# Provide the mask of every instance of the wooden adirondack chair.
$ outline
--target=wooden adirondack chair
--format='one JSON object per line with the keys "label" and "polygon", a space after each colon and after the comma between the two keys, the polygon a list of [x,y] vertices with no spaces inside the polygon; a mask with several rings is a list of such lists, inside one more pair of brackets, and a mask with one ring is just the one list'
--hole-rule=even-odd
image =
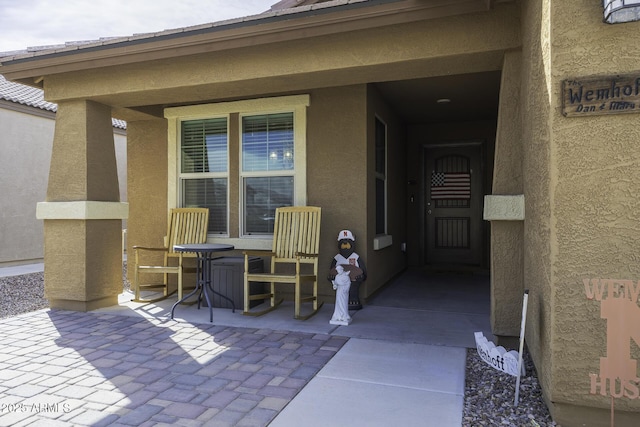
{"label": "wooden adirondack chair", "polygon": [[[294,285],[294,318],[303,320],[313,316],[320,308],[323,303],[318,304],[318,259],[321,217],[321,207],[281,207],[276,210],[272,251],[244,251],[245,261],[244,284],[244,314],[257,316],[269,312],[278,306],[282,300],[276,302],[275,291],[275,283],[281,283]],[[249,256],[271,256],[271,269],[269,273],[255,273],[249,272]],[[270,284],[270,292],[266,294],[250,295],[250,282],[265,282]],[[250,311],[250,301],[270,298],[270,307],[261,311]],[[305,316],[301,316],[300,311],[302,302],[313,302],[313,311]],[[312,283],[312,295],[305,297],[301,296],[303,283]],[[289,264],[288,269],[282,267]]]}
{"label": "wooden adirondack chair", "polygon": [[[175,208],[170,211],[167,234],[164,238],[164,247],[155,247],[133,246],[134,254],[134,280],[135,294],[133,302],[155,302],[166,298],[175,292],[168,293],[168,274],[177,274],[177,285],[178,299],[182,299],[183,287],[183,274],[185,270],[183,266],[183,257],[196,257],[195,253],[174,252],[173,245],[200,243],[206,243],[209,214],[209,208]],[[148,257],[150,252],[163,252],[163,263],[159,265],[141,265],[142,254],[146,252]],[[148,274],[146,273],[163,274],[163,283],[140,283],[140,274]],[[162,292],[161,296],[149,299],[141,298],[141,291],[154,290],[158,293]],[[178,259],[172,262],[171,259]]]}

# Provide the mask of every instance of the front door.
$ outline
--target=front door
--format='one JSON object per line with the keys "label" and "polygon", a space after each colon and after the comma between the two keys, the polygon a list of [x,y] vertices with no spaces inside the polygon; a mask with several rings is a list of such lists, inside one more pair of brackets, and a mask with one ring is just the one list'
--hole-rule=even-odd
{"label": "front door", "polygon": [[425,264],[435,266],[443,266],[480,265],[482,261],[483,233],[482,226],[482,216],[483,196],[481,163],[482,143],[425,146],[425,233],[426,251]]}

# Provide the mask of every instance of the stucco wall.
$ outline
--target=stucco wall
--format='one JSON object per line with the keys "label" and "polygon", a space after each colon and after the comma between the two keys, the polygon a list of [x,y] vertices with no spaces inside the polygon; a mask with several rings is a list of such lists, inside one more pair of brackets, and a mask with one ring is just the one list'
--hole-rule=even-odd
{"label": "stucco wall", "polygon": [[553,332],[552,317],[553,306],[550,265],[551,259],[551,236],[550,165],[550,131],[548,123],[550,114],[550,109],[549,42],[548,25],[549,17],[549,0],[536,0],[523,3],[523,36],[521,100],[523,147],[522,165],[524,178],[525,209],[524,236],[524,287],[530,289],[526,340],[528,348],[535,362],[545,398],[549,404],[552,399],[553,358],[552,337]]}
{"label": "stucco wall", "polygon": [[[638,318],[628,317],[622,321],[631,329],[610,330],[607,337],[607,320],[601,318],[601,301],[587,299],[583,278],[640,280],[639,252],[637,243],[640,239],[640,199],[637,194],[640,184],[639,114],[635,114],[566,118],[561,113],[561,82],[565,79],[595,75],[606,76],[640,72],[638,49],[640,42],[640,22],[612,25],[602,23],[602,8],[587,0],[569,2],[551,2],[551,68],[550,77],[551,173],[550,188],[552,219],[551,276],[554,292],[552,309],[554,330],[551,345],[554,350],[553,381],[553,400],[559,403],[555,411],[562,418],[572,411],[566,405],[578,404],[606,409],[610,408],[612,391],[608,389],[604,395],[590,393],[592,386],[590,374],[601,374],[600,358],[614,357],[607,348],[607,339],[613,339],[615,334],[626,334],[639,328]],[[640,360],[640,339],[627,336],[619,340],[625,355],[636,361]],[[622,398],[615,400],[616,411],[635,411],[635,426],[640,418],[640,398]],[[633,425],[621,422],[624,417],[620,414],[615,425]],[[615,297],[609,291],[602,300]],[[633,303],[640,314],[637,296]],[[607,422],[605,411],[600,422]]]}
{"label": "stucco wall", "polygon": [[32,262],[42,262],[43,254],[43,222],[36,219],[36,203],[45,200],[54,127],[54,116],[40,117],[21,112],[0,108],[0,127],[2,134],[0,141],[0,183],[0,242],[0,264],[18,264]]}
{"label": "stucco wall", "polygon": [[[308,110],[307,149],[307,182],[308,204],[322,207],[322,222],[319,269],[321,278],[326,277],[332,259],[338,252],[337,237],[340,230],[349,228],[356,236],[356,251],[367,261],[366,204],[366,164],[364,160],[367,152],[366,137],[366,85],[357,85],[311,91],[311,104]],[[331,301],[336,297],[329,281],[321,279],[319,293]]]}
{"label": "stucco wall", "polygon": [[[492,330],[495,335],[517,337],[520,331],[521,309],[525,286],[523,278],[524,221],[491,221],[491,318]],[[494,158],[493,178],[491,195],[523,195],[522,146],[522,132],[520,114],[521,93],[520,89],[522,76],[521,72],[522,56],[519,50],[506,52],[501,76],[500,99]]]}
{"label": "stucco wall", "polygon": [[[129,122],[128,127],[127,150],[129,209],[127,240],[128,261],[133,262],[134,253],[130,250],[133,245],[153,247],[164,247],[163,239],[166,234],[168,217],[167,186],[168,169],[167,164],[167,124],[165,120],[156,120]],[[128,269],[129,280],[133,280],[133,269]],[[147,259],[157,262],[158,258],[151,256]],[[160,254],[159,261],[163,260]]]}
{"label": "stucco wall", "polygon": [[[17,265],[43,261],[44,252],[43,221],[36,219],[36,204],[45,200],[46,196],[55,122],[55,113],[30,107],[13,105],[14,103],[3,102],[0,106],[0,127],[2,134],[0,141],[0,180],[1,184],[0,193],[0,265]],[[114,140],[117,162],[121,201],[126,201],[126,136],[124,131],[114,130]]]}
{"label": "stucco wall", "polygon": [[[599,375],[601,358],[607,357],[607,320],[600,317],[601,302],[588,298],[583,279],[605,278],[639,280],[636,243],[640,239],[637,190],[640,180],[637,166],[640,158],[635,142],[640,139],[637,114],[567,118],[562,115],[561,88],[563,79],[600,75],[604,76],[638,72],[637,46],[640,41],[639,23],[610,26],[602,23],[602,6],[586,0],[571,2],[554,2],[540,0],[523,3],[523,79],[522,102],[524,191],[526,198],[525,243],[525,284],[530,290],[527,342],[536,364],[545,395],[556,421],[567,426],[604,426],[610,423],[611,389],[597,384],[592,394],[592,374]],[[622,397],[615,400],[616,425],[637,425],[640,400]],[[632,360],[640,359],[640,348],[628,337],[620,342]],[[629,318],[630,329],[637,330],[637,322]],[[623,391],[618,383],[616,393]]]}

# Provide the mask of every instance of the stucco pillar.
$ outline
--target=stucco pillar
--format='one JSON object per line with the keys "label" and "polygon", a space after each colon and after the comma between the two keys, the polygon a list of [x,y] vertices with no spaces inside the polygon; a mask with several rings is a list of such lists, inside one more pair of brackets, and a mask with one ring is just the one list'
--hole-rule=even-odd
{"label": "stucco pillar", "polygon": [[522,177],[522,157],[520,115],[520,95],[521,51],[512,51],[505,54],[502,73],[495,151],[495,162],[492,189],[493,195],[515,195],[516,199],[496,198],[493,206],[485,206],[485,219],[491,220],[491,316],[492,332],[499,337],[514,337],[519,335],[520,321],[524,289],[523,280],[523,240],[524,233],[523,218],[519,214],[518,209],[508,209],[509,205],[517,204],[523,192]]}
{"label": "stucco pillar", "polygon": [[46,202],[38,203],[37,217],[44,220],[45,260],[45,296],[49,301],[51,308],[85,311],[117,304],[118,294],[122,292],[122,273],[121,240],[122,219],[127,217],[127,204],[119,202],[119,190],[110,107],[89,101],[62,102],[58,106]]}

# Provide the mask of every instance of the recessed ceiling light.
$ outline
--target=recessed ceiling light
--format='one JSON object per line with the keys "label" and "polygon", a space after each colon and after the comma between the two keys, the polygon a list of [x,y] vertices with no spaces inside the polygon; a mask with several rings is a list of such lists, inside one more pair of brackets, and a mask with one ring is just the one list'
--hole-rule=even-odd
{"label": "recessed ceiling light", "polygon": [[447,98],[441,98],[436,100],[437,103],[450,103],[451,101],[451,99]]}

